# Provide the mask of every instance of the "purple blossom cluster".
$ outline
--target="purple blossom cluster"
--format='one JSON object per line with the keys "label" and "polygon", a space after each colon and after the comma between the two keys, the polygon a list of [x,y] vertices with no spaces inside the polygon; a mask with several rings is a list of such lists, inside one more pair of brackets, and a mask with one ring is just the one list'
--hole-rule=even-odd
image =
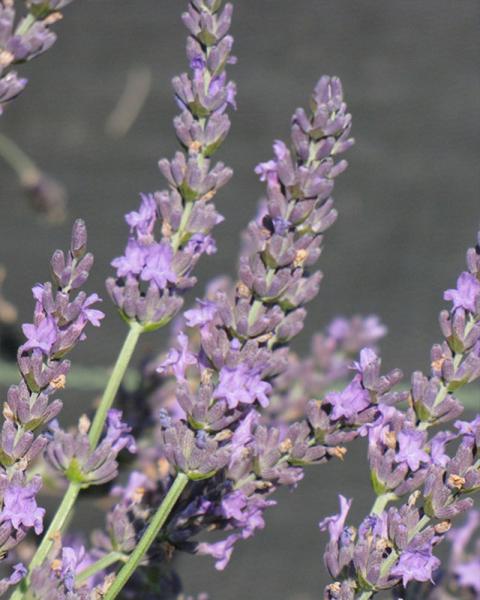
{"label": "purple blossom cluster", "polygon": [[[320,275],[309,272],[319,255],[323,233],[336,219],[331,193],[335,176],[346,167],[345,161],[336,162],[336,156],[349,147],[351,120],[343,100],[339,79],[323,77],[312,96],[312,112],[309,116],[302,110],[296,111],[292,124],[292,151],[279,141],[275,145],[276,159],[270,162],[271,173],[267,180],[268,202],[262,203],[258,217],[250,224],[241,256],[238,281],[234,286],[222,279],[211,286],[205,299],[186,312],[179,323],[175,342],[156,370],[164,377],[173,376],[172,398],[156,412],[155,448],[140,448],[138,461],[143,472],[135,472],[121,494],[121,501],[112,511],[128,505],[125,518],[131,522],[148,517],[164,496],[176,472],[184,472],[193,483],[165,526],[161,540],[152,550],[152,555],[167,554],[172,548],[214,556],[218,570],[226,567],[237,541],[248,538],[264,526],[264,510],[276,503],[270,497],[280,485],[294,486],[303,478],[303,466],[345,455],[338,436],[330,436],[321,427],[336,428],[326,413],[324,423],[320,423],[318,405],[313,401],[308,414],[292,423],[277,423],[269,412],[276,380],[287,367],[289,358],[288,341],[301,330],[305,313],[304,305],[317,293]],[[357,319],[331,325],[330,364],[343,373],[348,360],[346,354],[353,353],[360,339],[375,343],[385,330],[375,318]],[[218,542],[198,542],[195,538],[204,531],[223,530],[228,535]],[[285,219],[285,227],[277,230],[271,225],[277,217]],[[162,468],[153,470],[147,466],[153,461]],[[139,585],[134,578],[131,589]]]}
{"label": "purple blossom cluster", "polygon": [[[234,6],[228,3],[222,8],[223,1],[211,7],[200,0],[189,2],[188,11],[182,16],[189,33],[186,47],[191,74],[184,73],[173,80],[176,101],[182,113],[174,119],[175,132],[185,152],[177,152],[172,160],[162,159],[158,164],[169,186],[168,190],[142,195],[139,211],[126,214],[125,219],[130,228],[130,235],[124,254],[112,262],[117,276],[107,281],[107,289],[126,320],[139,322],[147,331],[166,325],[182,307],[182,293],[197,283],[191,272],[202,255],[216,253],[216,245],[211,233],[213,228],[224,220],[211,201],[232,176],[232,171],[221,162],[213,164],[211,158],[227,136],[231,125],[226,109],[235,107],[236,85],[227,79],[226,66],[237,61],[232,55],[233,39],[228,33]],[[155,239],[155,228],[158,220],[162,237]]]}
{"label": "purple blossom cluster", "polygon": [[[321,530],[329,529],[330,539],[325,555],[325,562],[330,573],[337,581],[326,588],[325,598],[352,599],[363,593],[362,598],[368,598],[378,591],[399,586],[406,588],[410,582],[431,582],[441,562],[433,553],[435,546],[446,537],[453,518],[472,508],[473,500],[469,495],[480,490],[480,414],[470,421],[455,420],[464,409],[454,394],[460,387],[479,378],[480,304],[480,251],[478,245],[467,252],[467,271],[459,276],[456,288],[445,291],[444,299],[452,302],[452,310],[440,312],[440,323],[445,339],[443,345],[435,344],[431,352],[431,373],[428,377],[419,372],[413,373],[407,411],[396,407],[402,395],[371,398],[376,404],[376,411],[358,431],[368,439],[368,455],[372,484],[378,498],[371,513],[357,529],[345,526],[350,503],[342,498],[340,515],[322,521]],[[356,366],[362,379],[361,386],[368,390],[371,366],[379,360],[371,350],[363,350]],[[441,429],[430,435],[430,428],[454,420],[454,429]],[[407,502],[398,507],[385,508],[388,503],[409,495]],[[341,403],[339,410],[348,405],[347,411],[363,401],[350,397],[348,403]]]}
{"label": "purple blossom cluster", "polygon": [[31,60],[49,49],[56,42],[56,35],[49,27],[62,17],[58,11],[73,0],[28,0],[27,5],[29,12],[16,23],[16,13],[14,0],[0,0],[0,115],[3,110],[3,106],[19,95],[27,85],[27,79],[20,77],[14,69],[16,65]]}
{"label": "purple blossom cluster", "polygon": [[51,425],[52,437],[46,449],[45,459],[52,468],[65,475],[68,480],[77,482],[84,487],[103,484],[116,478],[118,474],[118,466],[117,455],[125,448],[132,453],[136,453],[136,444],[134,439],[130,434],[131,428],[122,421],[122,412],[112,408],[108,413],[104,435],[97,448],[92,448],[88,435],[90,423],[87,417],[82,417],[77,427],[72,431],[64,432],[55,421]]}
{"label": "purple blossom cluster", "polygon": [[[104,314],[93,306],[100,300],[96,294],[88,295],[80,289],[87,281],[94,257],[86,251],[87,235],[84,223],[79,220],[74,223],[69,253],[65,254],[59,250],[54,253],[51,262],[53,281],[36,285],[33,289],[35,304],[33,323],[23,325],[26,340],[18,349],[17,362],[22,378],[19,384],[9,388],[3,412],[5,418],[0,435],[0,554],[5,555],[17,546],[32,527],[37,535],[42,533],[45,510],[37,505],[36,497],[42,485],[41,478],[37,475],[29,477],[28,469],[31,464],[44,450],[48,443],[48,436],[38,432],[59,413],[63,404],[59,399],[52,400],[52,396],[65,386],[70,363],[65,357],[79,341],[85,340],[85,328],[89,323],[98,326]],[[17,567],[8,581],[16,583],[21,569]]]}

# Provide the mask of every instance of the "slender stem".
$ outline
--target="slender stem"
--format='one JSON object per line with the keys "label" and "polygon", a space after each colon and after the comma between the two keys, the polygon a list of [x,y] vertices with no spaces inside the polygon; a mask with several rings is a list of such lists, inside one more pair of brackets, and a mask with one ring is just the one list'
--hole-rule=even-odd
{"label": "slender stem", "polygon": [[91,577],[101,571],[118,562],[127,562],[128,556],[123,553],[117,552],[110,552],[98,560],[82,571],[77,575],[75,579],[76,583],[80,584],[85,582]]}
{"label": "slender stem", "polygon": [[184,490],[189,480],[185,474],[179,473],[176,477],[166,496],[154,516],[139,542],[126,563],[122,568],[111,586],[104,597],[104,600],[114,600],[122,590],[131,576],[138,566],[152,544],[155,540],[180,496]]}
{"label": "slender stem", "polygon": [[371,514],[377,515],[381,514],[389,503],[398,499],[398,497],[393,493],[385,493],[380,495],[379,495],[375,501],[371,510]]}
{"label": "slender stem", "polygon": [[38,175],[39,172],[35,164],[27,154],[10,138],[3,133],[0,132],[0,155],[5,161],[17,174],[20,179],[25,178],[27,173],[31,176]]}
{"label": "slender stem", "polygon": [[36,21],[37,19],[38,18],[31,13],[29,13],[21,22],[18,27],[15,33],[17,35],[23,35],[27,33]]}
{"label": "slender stem", "polygon": [[[60,505],[47,531],[43,536],[42,541],[30,563],[29,570],[29,577],[33,570],[44,562],[52,545],[55,535],[62,530],[75,503],[81,488],[80,484],[71,483],[68,488]],[[22,597],[29,581],[28,577],[23,580],[19,587],[12,595],[10,600],[18,600]]]}
{"label": "slender stem", "polygon": [[89,436],[90,444],[92,448],[96,447],[102,433],[108,412],[112,406],[128,366],[141,333],[143,329],[141,325],[135,322],[130,325],[130,330],[126,338],[106,387],[89,432]]}
{"label": "slender stem", "polygon": [[371,598],[373,594],[373,592],[371,591],[364,591],[358,598],[357,600],[367,600]]}

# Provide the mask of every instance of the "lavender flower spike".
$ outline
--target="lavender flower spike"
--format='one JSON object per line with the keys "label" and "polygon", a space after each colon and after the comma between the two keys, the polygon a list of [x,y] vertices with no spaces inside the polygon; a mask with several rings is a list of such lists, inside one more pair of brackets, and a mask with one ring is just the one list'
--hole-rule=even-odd
{"label": "lavender flower spike", "polygon": [[37,507],[36,496],[42,484],[40,477],[28,478],[28,466],[44,449],[49,439],[44,433],[35,436],[35,432],[54,418],[62,408],[61,400],[51,401],[51,397],[64,387],[70,364],[65,355],[72,350],[77,343],[85,339],[85,329],[90,322],[98,327],[104,314],[92,307],[100,298],[95,294],[89,296],[84,292],[79,290],[86,282],[93,263],[93,256],[86,251],[87,235],[85,225],[80,219],[74,223],[69,253],[65,254],[59,250],[54,253],[51,262],[53,281],[33,287],[35,306],[33,322],[22,327],[27,339],[18,351],[17,360],[22,379],[18,385],[10,387],[3,412],[5,418],[0,437],[0,550],[2,556],[17,545],[32,527],[38,535],[43,531],[44,509]]}
{"label": "lavender flower spike", "polygon": [[[223,0],[211,4],[192,0],[183,16],[183,20],[189,32],[186,49],[191,74],[184,73],[173,79],[175,99],[182,113],[174,119],[175,130],[184,152],[177,152],[173,160],[161,159],[159,167],[169,186],[168,190],[142,196],[139,210],[126,215],[125,219],[130,228],[130,236],[123,256],[117,258],[111,263],[116,269],[116,278],[107,279],[107,289],[126,321],[140,323],[146,331],[155,329],[168,323],[182,307],[182,293],[194,285],[196,280],[191,274],[202,254],[211,254],[217,250],[211,234],[212,229],[223,220],[211,200],[231,177],[232,171],[221,163],[211,164],[211,158],[229,132],[230,124],[227,109],[235,106],[235,84],[227,79],[225,66],[236,61],[231,55],[233,39],[228,33],[233,7],[228,3],[222,8]],[[155,238],[156,223],[160,224],[161,237]]]}

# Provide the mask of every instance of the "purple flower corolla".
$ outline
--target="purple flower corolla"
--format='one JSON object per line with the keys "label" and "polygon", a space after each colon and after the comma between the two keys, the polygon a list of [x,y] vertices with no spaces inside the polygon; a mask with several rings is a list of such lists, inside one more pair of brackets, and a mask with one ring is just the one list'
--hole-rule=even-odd
{"label": "purple flower corolla", "polygon": [[37,535],[43,532],[43,520],[45,513],[45,509],[38,507],[36,500],[36,496],[41,486],[41,477],[34,477],[31,481],[25,485],[12,481],[7,487],[4,494],[4,504],[2,512],[0,514],[0,523],[9,522],[16,529],[33,527]]}
{"label": "purple flower corolla", "polygon": [[213,394],[213,399],[225,399],[230,409],[236,408],[240,404],[252,404],[257,400],[262,407],[266,407],[269,403],[268,395],[272,389],[270,384],[262,380],[259,374],[255,371],[243,364],[241,364],[234,368],[224,367],[220,370],[219,383]]}
{"label": "purple flower corolla", "polygon": [[127,424],[122,421],[122,411],[115,409],[109,409],[107,417],[107,427],[104,442],[107,442],[112,448],[117,453],[126,448],[129,452],[134,453],[136,452],[136,442],[132,435],[130,435],[131,429]]}
{"label": "purple flower corolla", "polygon": [[278,161],[286,160],[286,159],[290,157],[290,154],[288,149],[285,143],[281,140],[275,140],[273,147],[274,153]]}
{"label": "purple flower corolla", "polygon": [[27,574],[27,570],[22,563],[18,563],[13,566],[13,570],[11,574],[7,577],[0,580],[0,594],[3,594],[10,587],[15,585],[21,581],[25,576]]}
{"label": "purple flower corolla", "polygon": [[399,450],[396,454],[396,460],[398,463],[405,462],[413,472],[417,471],[420,467],[420,463],[430,463],[430,456],[424,449],[426,438],[426,433],[413,429],[407,429],[407,430],[399,432],[397,440],[398,439]]}
{"label": "purple flower corolla", "polygon": [[431,439],[430,444],[430,452],[431,462],[435,465],[445,467],[448,463],[450,461],[450,457],[446,454],[445,449],[447,443],[455,439],[457,436],[451,432],[445,431],[440,431]]}
{"label": "purple flower corolla", "polygon": [[221,504],[221,511],[224,516],[228,519],[234,518],[239,521],[243,519],[243,511],[247,505],[248,500],[246,496],[241,491],[237,490],[237,491],[231,493],[224,497]]}
{"label": "purple flower corolla", "polygon": [[125,215],[125,220],[130,227],[132,232],[136,230],[141,236],[147,236],[153,233],[152,232],[157,218],[157,205],[154,196],[151,194],[141,194],[141,203],[138,211],[133,211]]}
{"label": "purple flower corolla", "polygon": [[374,350],[370,348],[365,348],[360,351],[359,361],[353,362],[353,368],[362,375],[368,367],[376,361],[378,360],[378,356]]}
{"label": "purple flower corolla", "polygon": [[185,250],[190,253],[196,257],[199,257],[204,254],[211,255],[215,254],[217,250],[216,242],[212,236],[199,233],[193,235],[185,246]]}
{"label": "purple flower corolla", "polygon": [[278,185],[278,179],[277,164],[274,160],[269,160],[269,161],[261,163],[255,168],[255,172],[259,177],[261,182],[267,182],[269,186],[273,186]]}
{"label": "purple flower corolla", "polygon": [[20,351],[25,352],[36,349],[40,349],[44,354],[49,355],[50,351],[57,340],[58,334],[58,329],[54,318],[50,316],[46,316],[37,324],[24,324],[22,327],[22,331],[27,338],[27,342],[21,346]]}
{"label": "purple flower corolla", "polygon": [[460,435],[466,436],[470,436],[476,438],[480,429],[480,413],[471,421],[465,421],[457,420],[454,424],[455,428],[458,430]]}
{"label": "purple flower corolla", "polygon": [[370,398],[369,394],[362,386],[358,377],[355,377],[349,385],[342,392],[331,392],[326,395],[325,401],[332,406],[332,410],[331,417],[333,421],[344,417],[348,419],[359,413],[370,405]]}
{"label": "purple flower corolla", "polygon": [[428,581],[432,581],[433,572],[440,566],[440,560],[432,554],[432,548],[430,544],[425,544],[424,546],[414,549],[407,549],[402,553],[398,562],[393,568],[391,572],[393,576],[402,578],[402,582],[404,587],[412,580],[424,582]]}
{"label": "purple flower corolla", "polygon": [[196,552],[203,555],[207,554],[212,556],[216,559],[215,568],[222,571],[227,565],[231,557],[235,543],[242,539],[247,539],[252,536],[257,529],[263,529],[265,525],[265,521],[263,517],[263,511],[268,507],[276,504],[275,501],[267,500],[254,496],[248,497],[239,491],[235,491],[224,498],[221,504],[220,513],[223,517],[230,521],[231,527],[240,530],[230,535],[226,539],[216,543],[200,543],[197,547]]}
{"label": "purple flower corolla", "polygon": [[103,300],[95,293],[88,296],[81,308],[81,313],[87,322],[90,322],[93,326],[98,327],[102,324],[100,322],[106,315],[101,311],[97,309],[89,308],[97,302],[101,302]]}
{"label": "purple flower corolla", "polygon": [[338,542],[344,530],[346,519],[350,510],[353,499],[347,500],[343,495],[339,495],[340,509],[340,513],[332,516],[327,517],[318,524],[321,531],[328,531],[330,537],[330,541]]}
{"label": "purple flower corolla", "polygon": [[480,295],[480,283],[476,277],[467,272],[463,272],[459,277],[457,281],[457,289],[449,289],[444,292],[444,300],[453,302],[453,310],[460,308],[467,310],[473,313],[476,312],[476,308],[477,300]]}
{"label": "purple flower corolla", "polygon": [[139,275],[142,271],[145,265],[148,251],[148,247],[141,245],[134,239],[130,238],[127,244],[124,255],[115,259],[110,264],[117,269],[117,277],[125,277]]}
{"label": "purple flower corolla", "polygon": [[0,79],[0,116],[3,112],[3,104],[4,104],[12,100],[22,92],[29,81],[25,78],[21,78],[14,72],[10,72]]}
{"label": "purple flower corolla", "polygon": [[178,277],[173,269],[172,264],[174,254],[173,250],[168,242],[164,242],[157,244],[152,244],[149,248],[146,258],[145,268],[141,271],[141,279],[145,281],[151,281],[155,283],[159,289],[164,289],[168,283],[175,283]]}
{"label": "purple flower corolla", "polygon": [[189,351],[189,341],[187,336],[182,332],[180,332],[177,337],[179,349],[175,348],[170,349],[166,358],[157,369],[157,373],[164,373],[170,368],[176,378],[180,381],[185,381],[185,375],[189,366],[197,364],[197,358],[193,353]]}
{"label": "purple flower corolla", "polygon": [[186,325],[191,328],[199,327],[203,327],[213,321],[218,311],[218,307],[216,303],[206,300],[197,299],[198,307],[193,309],[187,310],[184,314]]}
{"label": "purple flower corolla", "polygon": [[238,534],[231,534],[224,540],[212,544],[208,543],[200,543],[197,547],[196,554],[205,555],[209,555],[216,559],[215,568],[218,570],[223,570],[227,565],[233,552],[234,545],[239,538]]}

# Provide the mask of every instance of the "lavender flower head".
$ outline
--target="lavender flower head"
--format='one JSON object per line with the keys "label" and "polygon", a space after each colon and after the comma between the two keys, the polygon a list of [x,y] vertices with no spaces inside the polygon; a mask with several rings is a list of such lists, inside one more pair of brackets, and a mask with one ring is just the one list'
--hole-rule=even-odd
{"label": "lavender flower head", "polygon": [[[188,30],[187,51],[191,74],[184,73],[173,80],[176,101],[182,113],[174,119],[175,130],[184,152],[177,152],[173,160],[162,159],[158,164],[169,186],[169,190],[142,195],[139,211],[126,214],[125,219],[130,228],[130,235],[124,254],[112,262],[117,276],[107,281],[107,290],[127,321],[140,323],[144,329],[151,330],[165,325],[176,315],[182,304],[182,294],[197,282],[191,273],[202,254],[213,254],[217,250],[211,234],[213,228],[223,221],[211,200],[232,176],[232,171],[221,163],[212,164],[211,158],[227,135],[231,125],[226,110],[235,106],[235,84],[227,80],[225,67],[235,61],[231,54],[234,39],[228,34],[233,7],[228,2],[222,10],[223,1],[207,8],[203,3],[192,1],[182,19]],[[156,238],[155,230],[158,223],[161,237]]]}

